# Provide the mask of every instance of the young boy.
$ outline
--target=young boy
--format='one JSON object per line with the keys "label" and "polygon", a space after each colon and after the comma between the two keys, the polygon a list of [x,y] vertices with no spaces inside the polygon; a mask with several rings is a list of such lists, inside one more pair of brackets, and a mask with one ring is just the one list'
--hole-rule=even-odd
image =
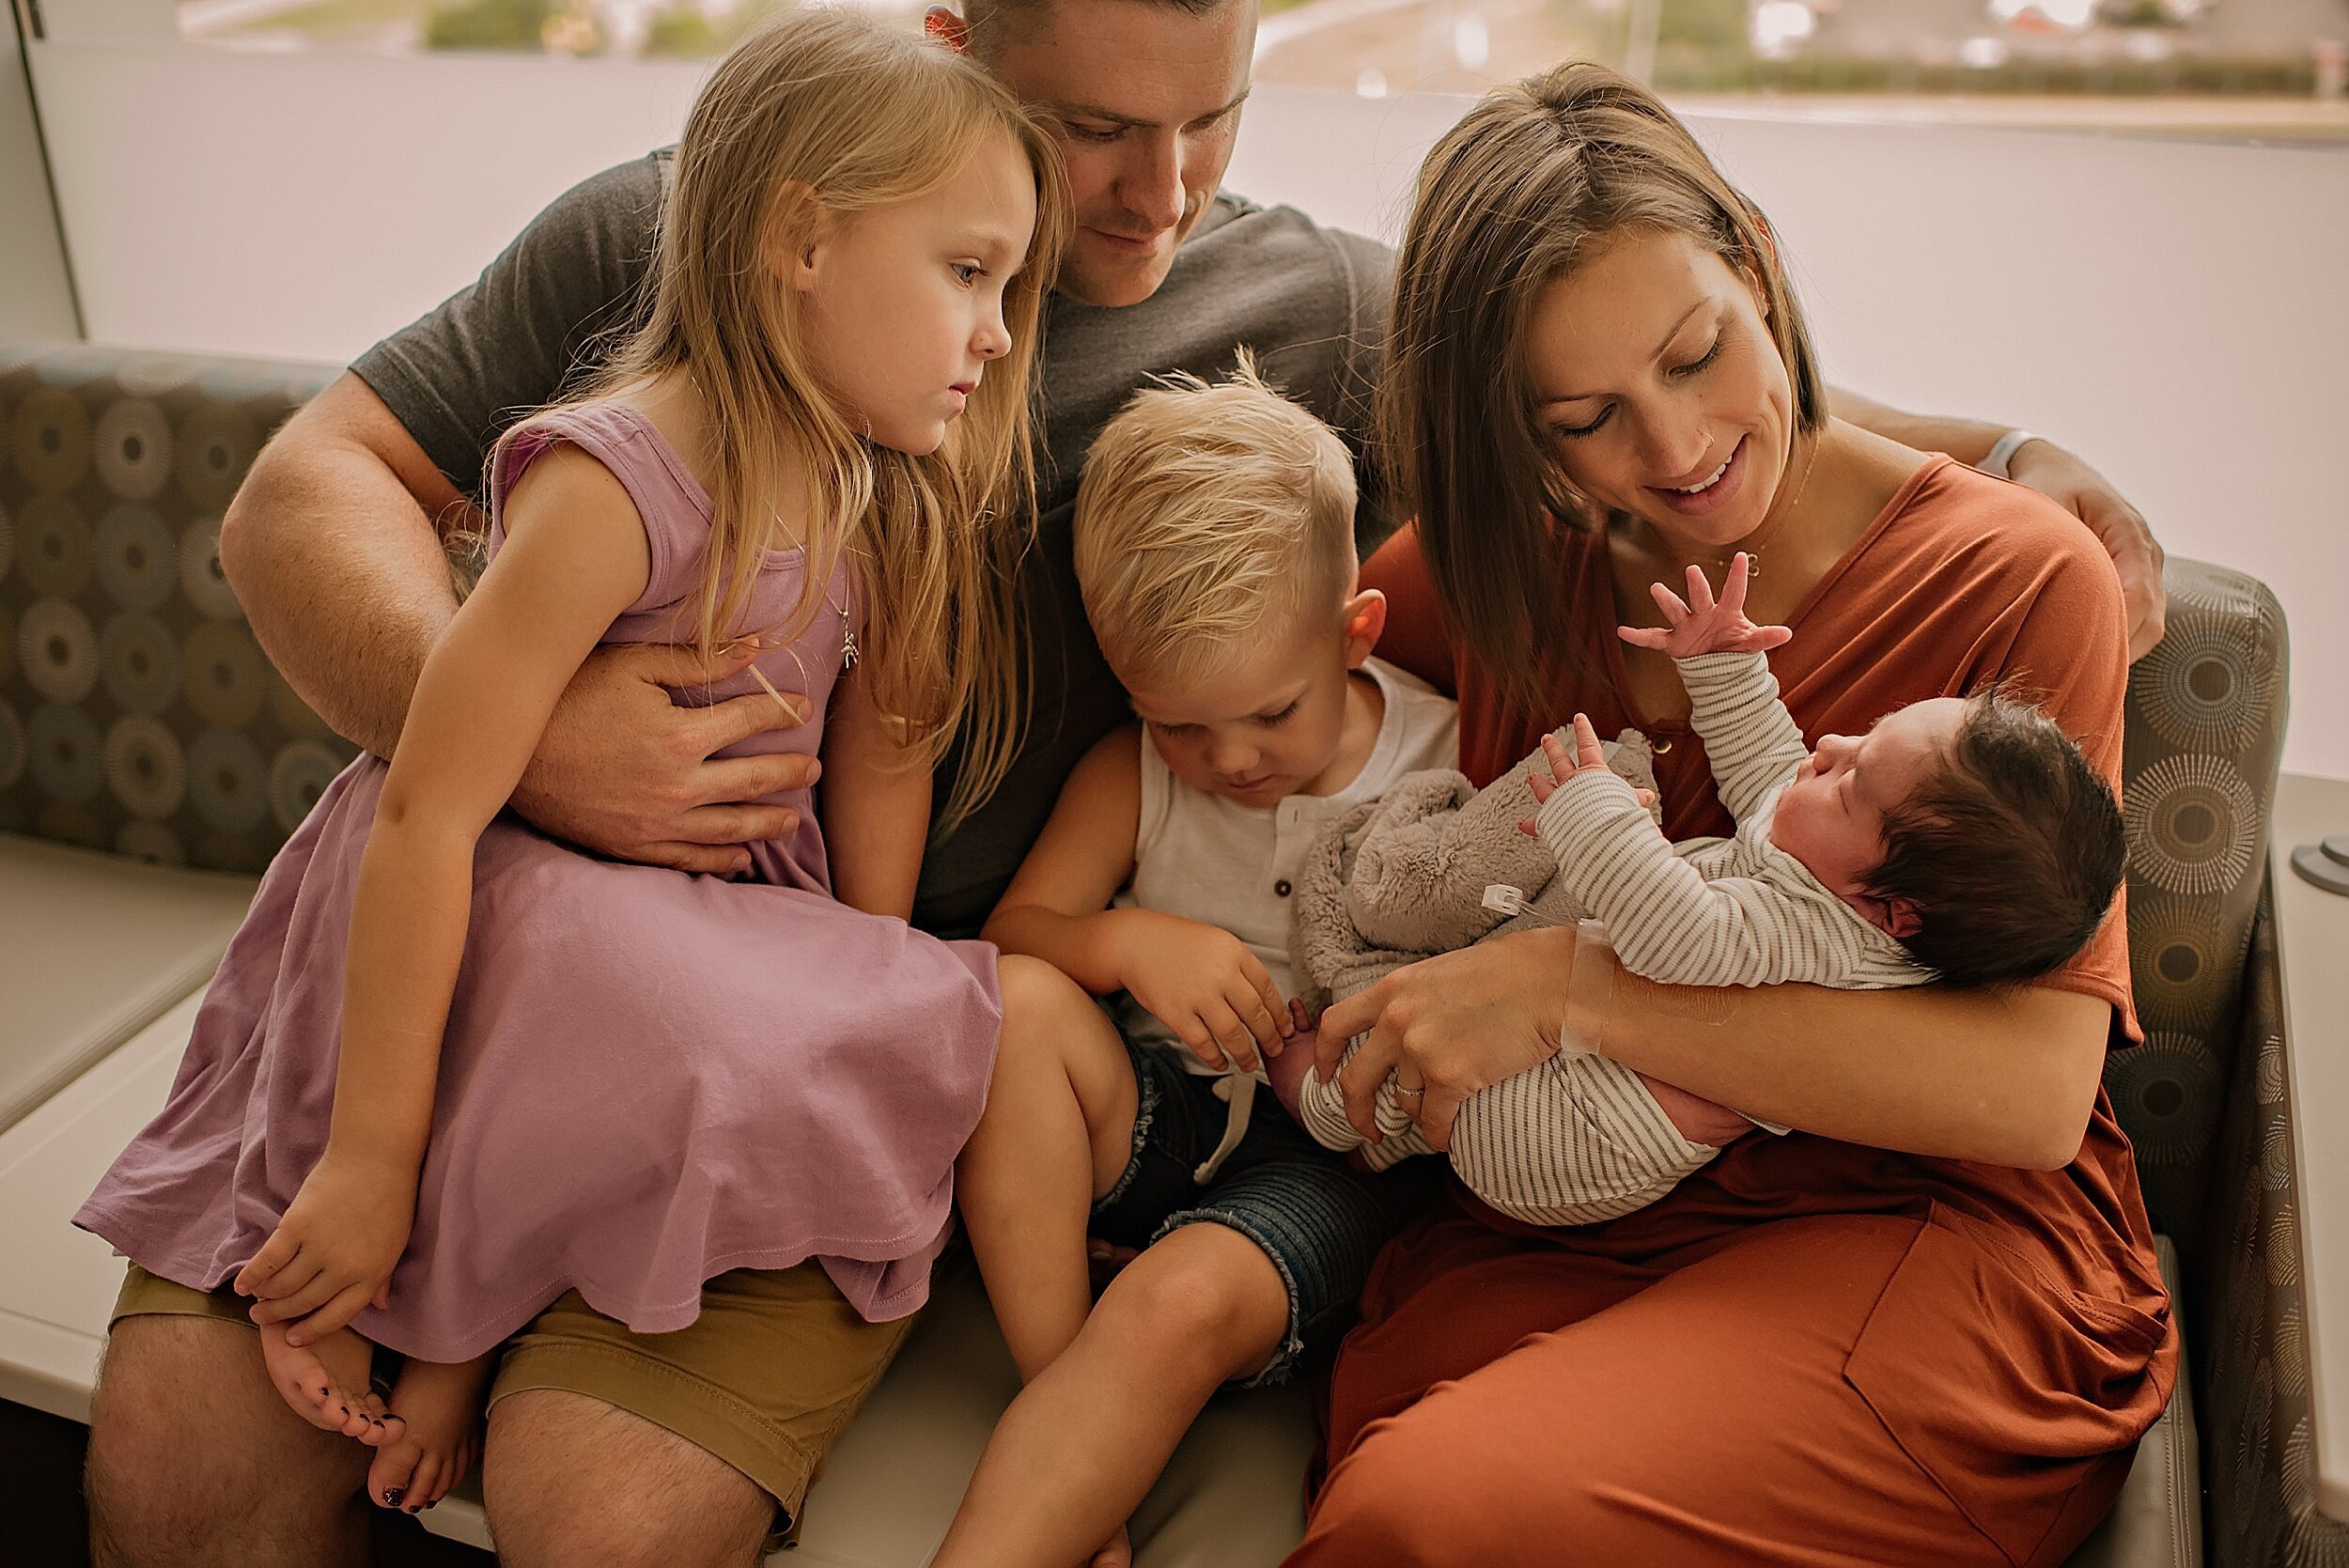
{"label": "young boy", "polygon": [[[1345,449],[1330,429],[1263,384],[1245,359],[1230,380],[1142,393],[1107,427],[1092,449],[1075,505],[1074,557],[1089,621],[1142,722],[1108,737],[1080,765],[984,934],[1003,950],[1004,1026],[988,1104],[958,1166],[958,1199],[1000,1324],[1027,1388],[1000,1423],[936,1563],[1126,1561],[1123,1525],[1210,1393],[1227,1380],[1274,1381],[1346,1327],[1374,1252],[1425,1188],[1351,1172],[1257,1094],[1265,1062],[1300,1035],[1289,969],[1290,901],[1300,859],[1323,824],[1412,771],[1455,765],[1455,705],[1369,654],[1385,623],[1384,596],[1358,590],[1353,536],[1356,487]],[[1087,1234],[1143,1250],[1094,1304],[1088,1285]]]}

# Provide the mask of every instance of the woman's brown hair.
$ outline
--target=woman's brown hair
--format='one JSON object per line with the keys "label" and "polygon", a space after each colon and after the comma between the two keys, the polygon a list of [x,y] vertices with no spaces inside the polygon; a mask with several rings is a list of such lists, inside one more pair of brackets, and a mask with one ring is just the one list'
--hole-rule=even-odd
{"label": "woman's brown hair", "polygon": [[1408,514],[1416,513],[1424,560],[1453,624],[1483,671],[1526,712],[1541,710],[1557,660],[1545,654],[1556,577],[1555,527],[1595,527],[1604,520],[1566,479],[1537,417],[1523,349],[1539,295],[1626,230],[1680,234],[1719,256],[1755,286],[1794,390],[1798,429],[1812,432],[1825,421],[1824,388],[1806,325],[1762,213],[1725,180],[1682,123],[1645,87],[1606,68],[1578,61],[1488,94],[1437,145],[1423,166],[1397,272],[1392,336],[1380,419],[1384,458]]}

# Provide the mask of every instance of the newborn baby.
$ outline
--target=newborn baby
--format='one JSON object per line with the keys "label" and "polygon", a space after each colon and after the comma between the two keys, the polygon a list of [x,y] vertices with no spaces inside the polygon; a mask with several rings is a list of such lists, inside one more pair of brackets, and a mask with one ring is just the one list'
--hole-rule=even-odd
{"label": "newborn baby", "polygon": [[[2119,886],[2126,855],[2118,802],[2075,744],[2038,709],[1995,691],[1920,702],[1885,716],[1862,737],[1826,736],[1811,750],[1780,698],[1765,655],[1793,633],[1746,620],[1747,557],[1736,556],[1718,603],[1700,568],[1689,568],[1688,602],[1659,583],[1653,589],[1669,627],[1621,629],[1626,640],[1674,658],[1723,803],[1739,824],[1734,837],[1667,841],[1636,787],[1610,768],[1589,720],[1575,716],[1572,749],[1552,734],[1536,755],[1475,797],[1457,774],[1417,775],[1329,831],[1298,908],[1297,970],[1331,995],[1353,995],[1397,964],[1529,923],[1596,918],[1624,967],[1659,983],[1707,986],[1808,983],[1847,988],[2020,983],[2060,968],[2094,935]],[[1547,1226],[1597,1222],[1651,1203],[1718,1151],[1682,1136],[1636,1073],[1572,1048],[1463,1104],[1450,1141],[1454,1168],[1475,1193],[1502,1213]],[[1429,1151],[1391,1079],[1379,1091],[1376,1144],[1349,1126],[1339,1089],[1308,1072],[1298,1093],[1299,1120],[1328,1147],[1361,1150],[1376,1168]]]}

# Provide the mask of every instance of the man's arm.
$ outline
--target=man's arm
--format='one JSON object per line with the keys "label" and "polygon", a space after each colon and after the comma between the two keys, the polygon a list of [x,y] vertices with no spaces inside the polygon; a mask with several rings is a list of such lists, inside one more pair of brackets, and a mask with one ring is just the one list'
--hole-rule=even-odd
{"label": "man's arm", "polygon": [[[2090,465],[2046,439],[2030,439],[2009,458],[2007,476],[2056,501],[2082,520],[2111,555],[2122,582],[2129,628],[2128,656],[2133,662],[2159,642],[2165,628],[2166,594],[2162,579],[2164,553],[2140,513]],[[1963,462],[1979,465],[2009,427],[1975,420],[1910,414],[1843,389],[1828,389],[1829,411],[1836,417],[1919,450],[1943,452]]]}

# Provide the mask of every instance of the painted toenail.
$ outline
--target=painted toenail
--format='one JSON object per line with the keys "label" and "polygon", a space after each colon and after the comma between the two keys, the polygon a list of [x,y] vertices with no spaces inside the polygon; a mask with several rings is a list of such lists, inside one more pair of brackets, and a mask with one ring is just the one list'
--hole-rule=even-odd
{"label": "painted toenail", "polygon": [[401,1488],[387,1488],[383,1495],[384,1500],[387,1506],[397,1507],[405,1491]]}

